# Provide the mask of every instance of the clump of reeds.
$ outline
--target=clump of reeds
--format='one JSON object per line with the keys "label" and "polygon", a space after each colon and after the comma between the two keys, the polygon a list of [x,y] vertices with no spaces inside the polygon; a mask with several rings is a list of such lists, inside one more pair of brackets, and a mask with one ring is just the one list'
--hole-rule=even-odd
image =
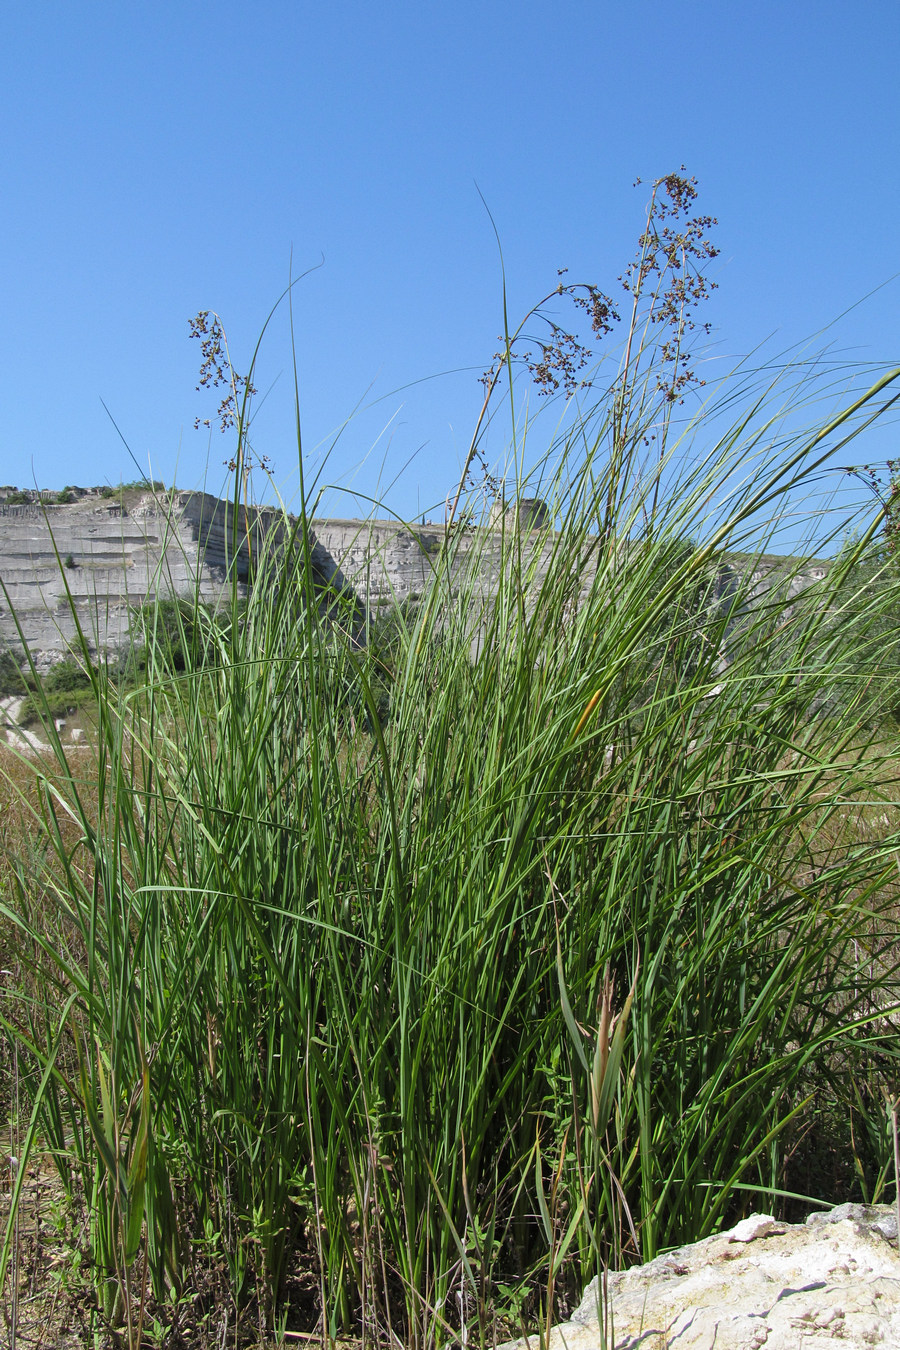
{"label": "clump of reeds", "polygon": [[[426,1346],[460,1338],[485,1344],[564,1307],[594,1271],[706,1235],[745,1205],[778,1205],[786,1171],[780,1141],[803,1118],[812,1077],[884,1074],[893,1054],[897,1007],[895,749],[878,730],[872,695],[894,583],[865,591],[853,583],[865,538],[798,595],[803,562],[787,563],[762,594],[752,563],[797,493],[877,408],[884,379],[825,426],[779,432],[763,399],[724,419],[704,408],[678,432],[671,413],[682,365],[654,349],[633,317],[621,372],[532,476],[555,513],[551,532],[449,528],[418,604],[392,613],[389,641],[360,626],[357,604],[322,588],[305,501],[272,547],[256,540],[249,599],[233,584],[231,612],[210,622],[200,666],[173,672],[163,643],[148,642],[141,684],[126,694],[94,670],[97,733],[88,791],[56,737],[56,774],[40,776],[39,853],[7,875],[2,918],[18,932],[18,958],[41,979],[0,1009],[33,1105],[32,1127],[88,1209],[96,1283],[108,1317],[138,1337],[146,1297],[175,1306],[205,1253],[224,1263],[234,1304],[255,1300],[270,1327],[290,1318],[290,1280],[301,1264],[319,1286],[309,1331]],[[851,804],[876,801],[894,822],[859,839],[841,825]],[[233,550],[242,547],[239,447]]]}

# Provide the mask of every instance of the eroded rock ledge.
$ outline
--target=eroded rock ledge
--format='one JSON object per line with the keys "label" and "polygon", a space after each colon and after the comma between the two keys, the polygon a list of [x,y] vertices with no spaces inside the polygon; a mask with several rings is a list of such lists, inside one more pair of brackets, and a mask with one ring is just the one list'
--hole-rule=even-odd
{"label": "eroded rock ledge", "polygon": [[[724,1350],[815,1350],[838,1344],[846,1350],[875,1346],[900,1348],[900,1262],[895,1211],[885,1206],[843,1205],[828,1212],[810,1216],[805,1225],[782,1224],[767,1215],[755,1215],[725,1233],[669,1253],[645,1265],[608,1275],[607,1337],[603,1341],[596,1279],[589,1287],[571,1320],[552,1329],[549,1350]],[[539,1350],[537,1336],[515,1343],[517,1350]]]}
{"label": "eroded rock ledge", "polygon": [[[290,531],[291,521],[269,507],[235,512],[233,504],[204,493],[149,489],[68,489],[62,496],[0,487],[0,644],[16,648],[22,635],[40,669],[65,655],[75,635],[75,617],[95,651],[111,650],[129,641],[133,610],[162,596],[193,596],[214,607],[230,592],[229,578],[235,576],[242,591],[248,580],[248,536],[258,557],[262,537],[276,541]],[[393,520],[314,519],[309,522],[313,566],[322,586],[345,594],[370,611],[397,601],[416,601],[427,588],[447,533],[443,524],[412,525]],[[464,582],[475,603],[492,596],[504,564],[499,517],[490,528],[462,532],[453,553],[451,587]],[[814,559],[804,563],[763,555],[753,558],[723,560],[718,588],[726,601],[743,574],[761,595],[778,582],[793,596],[825,576],[828,564]],[[545,507],[539,518],[529,500],[527,518],[518,521],[536,554],[533,571],[536,585],[554,557],[559,540]],[[568,559],[584,588],[590,583],[591,558]],[[477,584],[473,584],[470,556],[476,560]]]}

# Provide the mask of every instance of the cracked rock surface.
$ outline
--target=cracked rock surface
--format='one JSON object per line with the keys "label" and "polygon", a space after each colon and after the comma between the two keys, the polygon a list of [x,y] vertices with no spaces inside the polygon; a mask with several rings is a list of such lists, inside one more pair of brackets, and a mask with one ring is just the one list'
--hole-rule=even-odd
{"label": "cracked rock surface", "polygon": [[[647,1264],[609,1275],[605,1350],[737,1350],[810,1350],[839,1345],[846,1350],[874,1346],[900,1349],[900,1256],[897,1249],[897,1223],[894,1211],[884,1206],[843,1205],[827,1213],[812,1215],[805,1225],[782,1224],[769,1215],[753,1215],[728,1232],[666,1254]],[[570,1321],[553,1328],[549,1350],[600,1350],[603,1345],[596,1280],[592,1282]],[[520,1350],[537,1350],[538,1338],[519,1341]]]}

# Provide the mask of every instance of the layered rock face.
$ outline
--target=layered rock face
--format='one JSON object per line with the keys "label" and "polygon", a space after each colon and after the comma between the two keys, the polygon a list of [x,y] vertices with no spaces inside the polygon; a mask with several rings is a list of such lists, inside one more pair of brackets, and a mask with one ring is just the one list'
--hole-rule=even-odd
{"label": "layered rock face", "polygon": [[[251,555],[283,539],[293,524],[278,511],[251,508],[248,519],[243,509],[205,493],[133,489],[114,493],[77,489],[77,499],[63,504],[0,488],[0,630],[0,642],[15,648],[23,637],[41,669],[64,656],[75,634],[76,617],[95,652],[112,649],[127,642],[133,609],[161,597],[196,596],[211,607],[225,600],[234,579],[242,592],[248,583]],[[419,598],[428,586],[444,542],[445,526],[436,524],[414,527],[395,521],[312,520],[310,526],[313,564],[321,585],[354,597],[361,609],[377,613],[378,607]],[[461,532],[454,549],[449,582],[471,598],[475,630],[479,605],[494,593],[502,567],[504,544],[516,530],[533,584],[537,586],[560,542],[543,503],[528,500],[524,513],[507,512],[490,528]],[[723,565],[716,589],[726,603],[749,569],[752,590],[764,593],[784,571],[780,559],[764,558]],[[798,592],[825,574],[825,564],[812,564],[790,578],[789,587]],[[594,562],[589,555],[571,560],[584,590],[589,584]]]}
{"label": "layered rock face", "polygon": [[[896,1213],[883,1206],[843,1205],[829,1212],[810,1216],[805,1225],[781,1224],[768,1215],[754,1215],[723,1234],[667,1254],[643,1266],[607,1275],[605,1297],[599,1296],[595,1278],[571,1320],[552,1329],[547,1350],[661,1350],[761,1350],[821,1350],[834,1344],[852,1350],[878,1346],[900,1348],[900,1258],[898,1254]],[[536,1336],[516,1343],[516,1350],[539,1350]]]}
{"label": "layered rock face", "polygon": [[64,655],[75,634],[76,616],[95,651],[115,647],[128,639],[131,610],[160,596],[196,595],[212,605],[222,597],[230,552],[235,554],[235,568],[243,583],[247,575],[246,547],[232,548],[229,540],[246,536],[246,523],[239,519],[237,532],[232,529],[234,512],[207,494],[176,494],[172,497],[131,489],[108,499],[92,491],[65,505],[38,502],[12,503],[0,501],[0,577],[5,591],[0,597],[0,639],[16,648],[22,636],[41,667]]}
{"label": "layered rock face", "polygon": [[[294,524],[277,511],[251,508],[249,517],[231,503],[203,493],[161,492],[129,489],[108,498],[96,490],[81,491],[77,501],[61,504],[47,500],[18,501],[22,494],[6,488],[12,502],[0,496],[0,577],[6,594],[0,593],[0,641],[15,648],[23,637],[41,669],[64,655],[75,635],[76,616],[94,651],[109,650],[127,642],[133,609],[161,597],[196,596],[211,607],[224,601],[234,578],[243,594],[248,583],[251,555],[282,540]],[[414,528],[393,521],[313,520],[310,524],[313,565],[321,585],[354,597],[367,610],[420,597],[428,584],[445,532],[442,524]],[[463,537],[455,557],[454,574],[464,575],[473,546],[478,548],[478,589],[487,594],[494,587],[500,564],[500,531]]]}

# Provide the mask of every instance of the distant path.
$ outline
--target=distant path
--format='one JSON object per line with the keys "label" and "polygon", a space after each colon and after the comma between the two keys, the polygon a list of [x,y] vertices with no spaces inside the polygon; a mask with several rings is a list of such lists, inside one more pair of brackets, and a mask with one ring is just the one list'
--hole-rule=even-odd
{"label": "distant path", "polygon": [[24,701],[24,697],[7,696],[0,699],[0,725],[5,731],[7,743],[15,750],[27,754],[51,751],[50,745],[42,741],[39,736],[29,730],[18,726],[18,721]]}

